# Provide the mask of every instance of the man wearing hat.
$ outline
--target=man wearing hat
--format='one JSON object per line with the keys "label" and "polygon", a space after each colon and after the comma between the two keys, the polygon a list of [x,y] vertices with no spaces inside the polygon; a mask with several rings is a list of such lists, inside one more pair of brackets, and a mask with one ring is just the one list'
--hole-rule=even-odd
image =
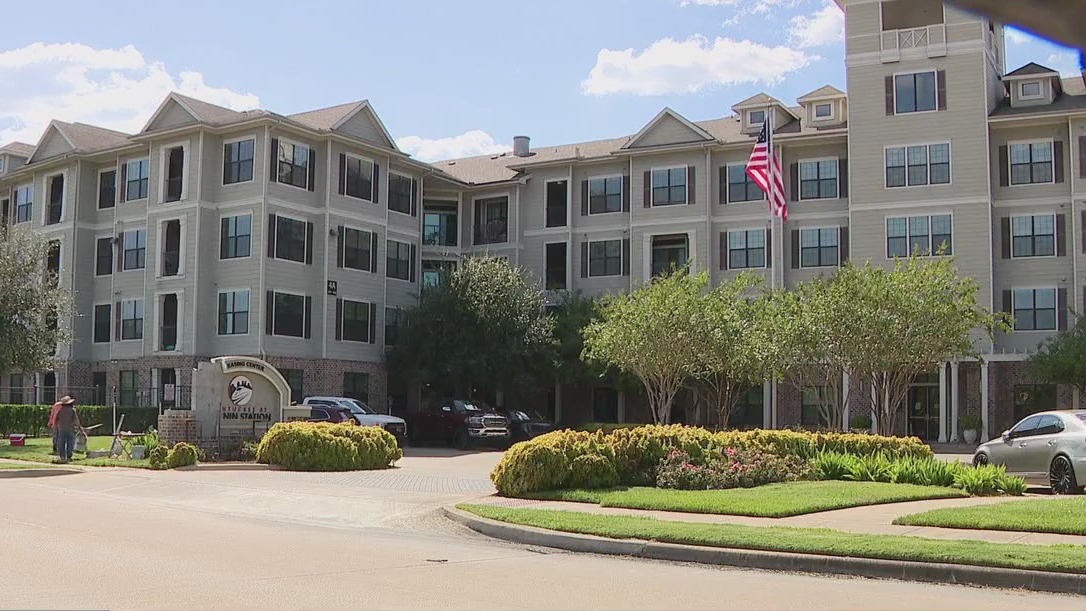
{"label": "man wearing hat", "polygon": [[[52,406],[48,422],[48,427],[51,433],[52,439],[52,455],[58,455],[58,435],[56,427],[56,416],[61,407],[61,401],[57,400]],[[70,397],[64,396],[62,400]]]}
{"label": "man wearing hat", "polygon": [[56,410],[55,425],[59,458],[59,462],[64,463],[70,462],[74,448],[76,432],[80,426],[79,417],[74,407],[75,401],[71,396],[64,396],[58,401],[59,409]]}

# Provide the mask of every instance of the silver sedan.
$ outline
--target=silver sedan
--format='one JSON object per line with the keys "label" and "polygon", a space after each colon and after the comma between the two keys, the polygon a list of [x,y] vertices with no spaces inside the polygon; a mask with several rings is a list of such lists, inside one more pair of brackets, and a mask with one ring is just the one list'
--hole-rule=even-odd
{"label": "silver sedan", "polygon": [[998,438],[980,445],[975,452],[973,460],[974,465],[993,464],[1004,465],[1009,473],[1021,476],[1030,484],[1048,485],[1054,494],[1073,494],[1081,492],[1083,484],[1086,480],[1086,410],[1042,412],[1028,416]]}

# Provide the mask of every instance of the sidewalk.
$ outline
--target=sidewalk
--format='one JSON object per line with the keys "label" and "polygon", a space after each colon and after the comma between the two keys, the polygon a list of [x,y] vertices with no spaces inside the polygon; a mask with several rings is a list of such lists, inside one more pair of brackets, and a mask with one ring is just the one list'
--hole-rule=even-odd
{"label": "sidewalk", "polygon": [[1086,545],[1086,536],[1027,532],[959,529],[894,525],[892,520],[905,515],[937,509],[1029,500],[1061,498],[1056,496],[984,497],[952,499],[941,499],[856,507],[783,518],[768,518],[601,507],[595,504],[508,498],[493,496],[476,501],[477,504],[487,504],[513,508],[545,509],[609,515],[637,516],[669,521],[747,525],[752,526],[780,526],[806,528],[824,528],[846,532],[873,534],[902,535],[939,539],[977,540],[998,543],[1011,543],[1041,545],[1069,544],[1074,545]]}

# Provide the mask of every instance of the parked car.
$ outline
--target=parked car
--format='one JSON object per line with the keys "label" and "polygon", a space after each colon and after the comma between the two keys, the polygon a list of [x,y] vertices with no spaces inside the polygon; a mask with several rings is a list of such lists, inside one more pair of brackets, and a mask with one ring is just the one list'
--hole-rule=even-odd
{"label": "parked car", "polygon": [[358,423],[349,409],[345,407],[330,405],[316,405],[311,407],[310,416],[306,421],[313,422],[327,422],[335,424],[349,423],[354,424]]}
{"label": "parked car", "polygon": [[995,464],[1005,466],[1008,472],[1022,477],[1030,484],[1048,485],[1054,494],[1072,494],[1081,492],[1086,479],[1086,410],[1042,412],[1028,416],[1003,433],[1001,437],[980,445],[974,453],[973,465]]}
{"label": "parked car", "polygon": [[394,436],[401,447],[405,445],[407,438],[407,426],[404,419],[397,417],[378,413],[364,403],[355,399],[343,397],[316,396],[304,398],[303,404],[314,406],[334,406],[348,410],[358,424],[365,426],[378,426],[383,428]]}
{"label": "parked car", "polygon": [[410,428],[412,443],[450,443],[458,449],[464,450],[479,442],[507,443],[510,436],[508,421],[506,417],[469,400],[443,399],[432,404],[427,408],[414,415]]}
{"label": "parked car", "polygon": [[555,424],[534,411],[512,409],[501,412],[509,419],[510,443],[529,440],[538,436],[555,430]]}

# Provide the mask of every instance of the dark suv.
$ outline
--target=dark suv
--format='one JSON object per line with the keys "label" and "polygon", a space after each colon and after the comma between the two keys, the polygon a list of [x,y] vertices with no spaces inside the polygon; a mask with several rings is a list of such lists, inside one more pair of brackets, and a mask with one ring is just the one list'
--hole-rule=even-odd
{"label": "dark suv", "polygon": [[413,444],[442,442],[450,443],[455,447],[462,450],[470,448],[475,442],[492,442],[499,445],[507,443],[510,437],[508,422],[506,417],[469,400],[443,399],[432,404],[412,417],[408,429]]}

